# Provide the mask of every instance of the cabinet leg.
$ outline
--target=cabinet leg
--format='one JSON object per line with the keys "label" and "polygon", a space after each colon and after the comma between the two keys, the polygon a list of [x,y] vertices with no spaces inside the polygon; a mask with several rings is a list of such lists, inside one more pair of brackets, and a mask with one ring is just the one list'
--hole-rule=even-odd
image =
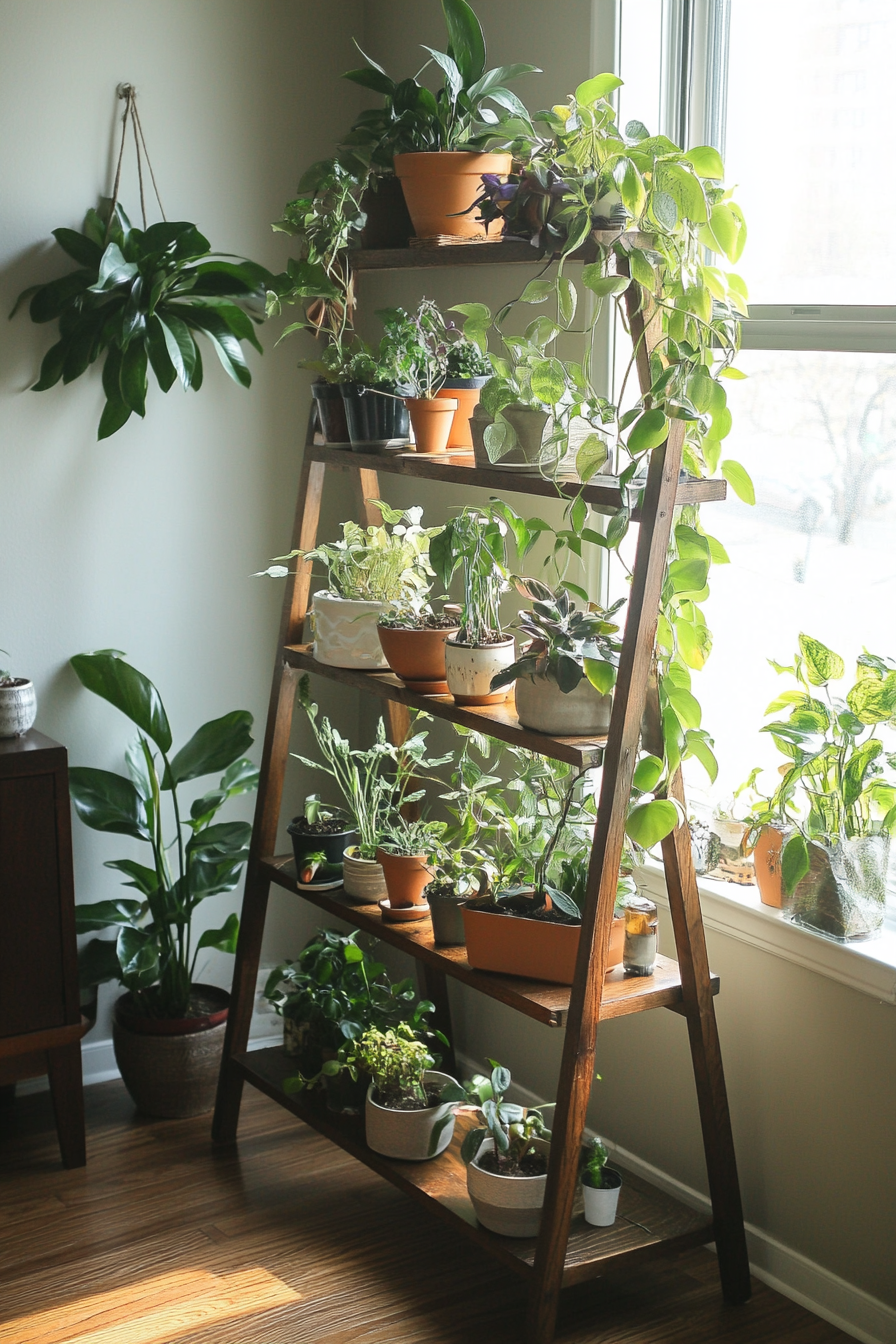
{"label": "cabinet leg", "polygon": [[86,1166],[85,1124],[80,1041],[46,1051],[50,1087],[63,1165],[67,1168]]}

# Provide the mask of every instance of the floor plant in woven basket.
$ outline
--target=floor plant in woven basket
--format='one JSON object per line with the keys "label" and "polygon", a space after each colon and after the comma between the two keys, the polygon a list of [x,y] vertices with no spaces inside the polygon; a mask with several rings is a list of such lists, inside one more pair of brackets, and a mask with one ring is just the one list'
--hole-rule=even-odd
{"label": "floor plant in woven basket", "polygon": [[[256,789],[259,771],[244,755],[251,743],[252,715],[240,709],[203,724],[177,752],[172,752],[172,731],[161,697],[152,682],[114,650],[75,656],[70,662],[83,686],[120,710],[139,730],[126,752],[127,775],[89,767],[72,767],[69,773],[74,808],[83,822],[98,831],[127,836],[149,847],[149,863],[127,858],[106,861],[137,894],[76,906],[77,932],[113,931],[113,938],[93,938],[81,948],[79,959],[82,988],[113,980],[127,991],[116,1003],[113,1028],[117,1064],[139,1109],[161,1116],[197,1114],[210,1109],[214,1096],[229,994],[195,981],[204,949],[234,953],[240,921],[231,913],[220,927],[197,934],[193,923],[202,902],[235,889],[247,856],[252,827],[246,821],[217,821],[218,812],[229,800]],[[211,774],[218,777],[208,790],[187,803],[182,786]]]}

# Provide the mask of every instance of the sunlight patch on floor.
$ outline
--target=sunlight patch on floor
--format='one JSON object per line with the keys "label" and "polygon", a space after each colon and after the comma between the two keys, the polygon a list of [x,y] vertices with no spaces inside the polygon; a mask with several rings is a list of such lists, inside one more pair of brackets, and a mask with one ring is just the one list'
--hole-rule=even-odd
{"label": "sunlight patch on floor", "polygon": [[213,1324],[300,1301],[300,1295],[268,1271],[258,1267],[227,1274],[216,1274],[203,1270],[176,1271],[124,1287],[101,1293],[0,1324],[0,1344],[163,1344]]}

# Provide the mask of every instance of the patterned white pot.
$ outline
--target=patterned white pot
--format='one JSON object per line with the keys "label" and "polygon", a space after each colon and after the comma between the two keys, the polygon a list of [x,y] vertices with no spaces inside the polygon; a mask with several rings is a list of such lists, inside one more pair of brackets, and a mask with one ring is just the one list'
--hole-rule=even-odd
{"label": "patterned white pot", "polygon": [[341,598],[326,592],[318,592],[313,596],[312,609],[314,634],[313,655],[320,662],[326,665],[372,671],[388,668],[384,656],[377,631],[377,621],[385,603]]}
{"label": "patterned white pot", "polygon": [[12,685],[0,686],[0,738],[14,738],[24,735],[32,726],[36,718],[37,702],[35,690],[32,681],[25,679],[16,679]]}
{"label": "patterned white pot", "polygon": [[[365,1110],[365,1128],[367,1145],[374,1151],[390,1158],[411,1161],[423,1161],[438,1156],[449,1146],[454,1131],[455,1121],[452,1111],[452,1103],[446,1102],[417,1110],[394,1110],[381,1106],[374,1099],[375,1086],[372,1082],[367,1094]],[[449,1075],[436,1071],[429,1071],[424,1075],[425,1079],[441,1088],[454,1080]],[[437,1122],[446,1116],[451,1116],[433,1146],[432,1141],[433,1130]]]}
{"label": "patterned white pot", "polygon": [[[485,1171],[477,1165],[480,1157],[494,1148],[494,1141],[490,1138],[484,1140],[475,1159],[467,1167],[467,1187],[479,1222],[489,1230],[505,1236],[520,1237],[535,1237],[539,1230],[546,1187],[547,1176],[502,1176]],[[533,1139],[532,1147],[547,1156],[551,1147],[545,1139]]]}
{"label": "patterned white pot", "polygon": [[521,724],[528,729],[556,736],[569,736],[602,735],[608,732],[613,702],[612,694],[600,694],[585,677],[572,692],[564,693],[553,677],[523,676],[514,683],[517,713]]}
{"label": "patterned white pot", "polygon": [[346,895],[364,904],[374,904],[388,895],[382,866],[378,861],[361,858],[357,852],[357,847],[345,850],[343,857],[343,889]]}
{"label": "patterned white pot", "polygon": [[511,693],[511,686],[503,687],[496,692],[491,692],[491,679],[513,663],[515,659],[514,639],[510,637],[499,643],[479,646],[457,643],[450,639],[445,642],[446,677],[450,693],[459,705],[482,705],[502,703]]}

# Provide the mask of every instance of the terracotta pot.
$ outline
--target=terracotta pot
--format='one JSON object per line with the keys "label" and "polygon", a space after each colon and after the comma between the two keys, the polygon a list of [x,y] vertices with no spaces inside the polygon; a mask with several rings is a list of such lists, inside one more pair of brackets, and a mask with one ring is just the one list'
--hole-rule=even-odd
{"label": "terracotta pot", "polygon": [[784,841],[784,834],[778,829],[771,826],[765,826],[760,833],[753,852],[755,878],[761,902],[776,909],[783,909],[784,897],[782,884],[781,853]]}
{"label": "terracotta pot", "polygon": [[339,385],[323,381],[313,383],[311,388],[323,437],[328,445],[349,448],[350,444],[344,403]]}
{"label": "terracotta pot", "polygon": [[387,665],[377,633],[377,620],[385,606],[381,602],[344,599],[323,591],[315,594],[312,600],[312,610],[314,634],[313,655],[317,661],[326,665],[372,671],[385,669]]}
{"label": "terracotta pot", "polygon": [[217,1006],[200,1016],[180,1021],[138,1017],[133,1010],[131,996],[127,993],[116,1002],[113,1018],[113,1043],[116,1062],[128,1092],[141,1112],[158,1118],[185,1118],[209,1112],[214,1104],[223,1046],[230,995],[212,986],[196,985],[193,990],[199,990]]}
{"label": "terracotta pot", "polygon": [[[480,1157],[494,1148],[494,1141],[490,1138],[484,1140],[475,1159],[467,1166],[467,1184],[468,1192],[479,1222],[489,1230],[504,1236],[517,1237],[533,1237],[538,1234],[546,1188],[547,1175],[537,1176],[503,1176],[483,1170],[478,1164]],[[531,1147],[547,1156],[550,1150],[550,1144],[544,1139],[533,1139]]]}
{"label": "terracotta pot", "polygon": [[[455,1121],[452,1111],[452,1103],[446,1102],[416,1110],[395,1110],[380,1105],[375,1099],[375,1084],[371,1083],[367,1093],[365,1107],[365,1127],[367,1144],[374,1151],[388,1158],[411,1161],[424,1161],[436,1157],[448,1147],[453,1136]],[[446,1074],[434,1070],[425,1072],[424,1079],[440,1089],[450,1082],[457,1081]],[[437,1123],[450,1114],[450,1118],[434,1142],[432,1133]]]}
{"label": "terracotta pot", "polygon": [[409,423],[407,407],[391,385],[367,386],[354,383],[342,383],[339,387],[344,407],[349,439],[353,450],[361,452],[375,452],[386,448],[407,446],[409,439]]}
{"label": "terracotta pot", "polygon": [[[316,834],[305,829],[303,816],[295,817],[287,828],[292,840],[298,885],[302,887],[323,890],[331,890],[343,885],[343,851],[357,843],[358,835],[354,826],[343,813],[339,814],[337,809],[329,809],[346,820],[341,830],[324,834]],[[301,879],[308,855],[324,852],[325,860],[317,869],[308,882]]]}
{"label": "terracotta pot", "polygon": [[404,398],[414,431],[416,451],[422,454],[431,454],[445,452],[458,402],[456,398],[437,398]]}
{"label": "terracotta pot", "polygon": [[400,182],[394,174],[390,173],[382,176],[375,177],[361,199],[361,208],[367,216],[361,235],[361,246],[366,249],[388,249],[407,248],[409,239],[414,231]]}
{"label": "terracotta pot", "polygon": [[613,702],[612,694],[600,694],[585,677],[573,691],[564,694],[552,676],[519,677],[515,684],[516,709],[520,723],[528,729],[556,736],[574,736],[603,735],[608,732]]}
{"label": "terracotta pot", "polygon": [[390,667],[409,689],[423,695],[444,695],[448,693],[445,663],[445,643],[448,637],[457,634],[457,628],[416,630],[395,628],[379,625],[378,633],[383,652]]}
{"label": "terracotta pot", "polygon": [[426,855],[421,854],[412,856],[394,854],[380,847],[377,851],[377,860],[382,866],[390,905],[397,909],[425,904],[423,893],[425,887],[432,879],[432,872],[426,862]]}
{"label": "terracotta pot", "polygon": [[0,686],[0,738],[5,739],[23,736],[32,726],[36,717],[37,702],[34,686],[30,680],[22,678],[15,678],[11,685]]}
{"label": "terracotta pot", "polygon": [[[568,985],[573,982],[581,928],[577,925],[554,924],[547,921],[474,909],[467,904],[462,911],[465,930],[468,963],[475,969],[514,975],[526,979],[533,979]],[[612,921],[607,967],[609,971],[622,963],[624,938],[624,919],[618,918]]]}
{"label": "terracotta pot", "polygon": [[480,399],[481,389],[488,380],[487,376],[468,379],[448,379],[436,396],[445,399],[453,398],[457,400],[458,406],[454,414],[447,444],[448,451],[473,452],[473,442],[470,424],[470,420]]}
{"label": "terracotta pot", "polygon": [[457,151],[399,153],[394,159],[395,173],[400,180],[416,236],[421,237],[444,235],[500,241],[500,232],[496,230],[487,234],[484,225],[476,222],[475,211],[463,215],[481,193],[483,173],[505,176],[511,172],[512,160],[510,153],[482,153]]}
{"label": "terracotta pot", "polygon": [[373,904],[388,896],[382,866],[378,861],[361,858],[357,852],[357,847],[345,851],[343,855],[343,889],[346,895],[364,904]]}
{"label": "terracotta pot", "polygon": [[493,423],[493,418],[484,411],[480,405],[475,406],[470,422],[475,463],[478,467],[517,472],[521,474],[539,474],[543,440],[550,431],[551,417],[547,412],[520,404],[506,406],[502,413],[516,433],[518,443],[496,462],[490,460],[484,444],[484,433],[486,428]]}
{"label": "terracotta pot", "polygon": [[499,643],[477,646],[459,643],[449,638],[445,644],[446,676],[449,690],[458,705],[485,705],[502,703],[511,695],[512,685],[491,691],[492,678],[513,663],[515,658],[514,638],[508,637]]}

